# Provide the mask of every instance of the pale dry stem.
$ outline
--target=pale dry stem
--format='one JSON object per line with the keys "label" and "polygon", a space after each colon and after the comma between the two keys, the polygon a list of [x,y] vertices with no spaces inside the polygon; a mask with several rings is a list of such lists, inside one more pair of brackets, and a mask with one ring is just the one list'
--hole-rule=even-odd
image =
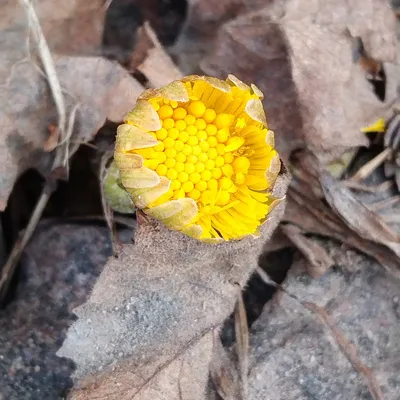
{"label": "pale dry stem", "polygon": [[360,168],[349,180],[349,181],[354,182],[358,182],[368,177],[375,170],[382,164],[392,155],[393,151],[391,148],[387,148],[384,150],[367,163]]}
{"label": "pale dry stem", "polygon": [[76,146],[71,152],[69,149],[69,140],[72,134],[77,110],[77,104],[72,110],[67,122],[67,112],[61,85],[57,75],[55,65],[48,45],[43,33],[38,16],[32,3],[30,0],[19,0],[26,13],[30,31],[33,35],[44,70],[45,76],[49,85],[58,115],[58,127],[60,141],[56,149],[52,169],[29,221],[27,228],[15,244],[7,260],[0,273],[0,304],[4,299],[10,282],[21,255],[23,251],[33,234],[52,193],[56,189],[57,171],[59,167],[67,167],[69,157],[77,150]]}
{"label": "pale dry stem", "polygon": [[382,183],[378,185],[366,185],[355,182],[348,180],[344,180],[346,181],[343,181],[344,186],[350,189],[362,191],[369,193],[373,193],[384,192],[394,186],[394,182],[393,180],[389,180]]}
{"label": "pale dry stem", "polygon": [[99,179],[101,198],[103,212],[109,231],[111,239],[112,244],[112,248],[114,257],[118,256],[118,240],[115,227],[113,210],[107,202],[104,192],[104,187],[103,183],[106,175],[107,169],[106,169],[108,161],[113,157],[113,151],[109,150],[102,155],[99,170]]}
{"label": "pale dry stem", "polygon": [[370,203],[367,207],[371,210],[375,212],[377,212],[387,207],[392,206],[399,202],[400,200],[400,195],[397,195],[371,204]]}
{"label": "pale dry stem", "polygon": [[238,358],[238,365],[239,367],[242,397],[243,400],[247,400],[248,396],[248,382],[249,360],[249,336],[247,316],[243,299],[242,288],[239,286],[237,301],[235,309],[235,326],[236,346]]}

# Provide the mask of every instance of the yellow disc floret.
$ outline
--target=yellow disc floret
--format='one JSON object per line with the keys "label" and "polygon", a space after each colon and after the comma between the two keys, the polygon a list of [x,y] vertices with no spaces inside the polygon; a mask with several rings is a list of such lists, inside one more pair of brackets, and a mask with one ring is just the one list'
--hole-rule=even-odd
{"label": "yellow disc floret", "polygon": [[267,129],[266,123],[260,100],[262,94],[255,86],[249,87],[231,75],[226,82],[210,78],[193,76],[172,83],[159,91],[146,91],[139,99],[137,108],[127,115],[125,124],[119,127],[115,155],[115,159],[120,170],[122,182],[136,204],[150,215],[160,219],[170,228],[179,230],[201,239],[237,239],[249,234],[254,234],[266,218],[271,200],[268,194],[280,169],[279,157],[273,147],[273,133]]}

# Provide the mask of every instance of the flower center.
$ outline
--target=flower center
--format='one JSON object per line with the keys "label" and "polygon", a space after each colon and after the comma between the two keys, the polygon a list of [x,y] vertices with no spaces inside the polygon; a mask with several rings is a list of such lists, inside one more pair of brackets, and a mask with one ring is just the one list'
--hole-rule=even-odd
{"label": "flower center", "polygon": [[150,133],[158,139],[158,144],[152,148],[142,149],[135,151],[144,156],[146,166],[155,171],[161,176],[165,176],[171,181],[172,199],[189,197],[205,206],[211,204],[223,206],[230,202],[232,193],[236,190],[235,184],[244,184],[245,176],[250,166],[250,161],[245,155],[244,138],[235,135],[235,130],[240,129],[246,124],[242,119],[236,120],[233,114],[221,113],[217,114],[215,110],[207,107],[202,101],[194,100],[182,104],[172,101],[158,99],[152,103],[162,122],[162,128],[155,132]]}

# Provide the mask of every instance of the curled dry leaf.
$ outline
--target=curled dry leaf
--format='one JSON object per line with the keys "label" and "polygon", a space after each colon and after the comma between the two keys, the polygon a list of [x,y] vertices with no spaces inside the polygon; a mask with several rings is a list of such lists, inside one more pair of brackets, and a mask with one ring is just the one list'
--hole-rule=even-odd
{"label": "curled dry leaf", "polygon": [[[212,352],[213,332],[232,311],[237,297],[237,287],[234,283],[244,284],[255,267],[264,242],[269,239],[283,214],[284,203],[280,202],[270,213],[266,224],[262,225],[260,237],[247,237],[239,241],[231,241],[218,244],[206,244],[179,232],[168,230],[165,226],[143,214],[139,214],[139,226],[135,236],[135,244],[123,247],[118,259],[111,259],[99,279],[87,303],[75,310],[79,318],[71,327],[59,354],[74,360],[77,365],[75,380],[81,380],[87,373],[92,376],[82,381],[70,395],[70,399],[93,399],[113,393],[114,398],[127,399],[171,399],[188,398],[192,400],[203,399],[208,375],[208,367]],[[278,198],[284,197],[288,184],[287,174],[283,171],[277,178],[272,195]]]}
{"label": "curled dry leaf", "polygon": [[[35,11],[56,65],[56,71],[62,87],[67,107],[66,115],[76,113],[74,127],[70,141],[75,145],[90,140],[107,118],[116,122],[120,121],[143,88],[119,66],[101,58],[56,56],[55,52],[74,54],[98,54],[101,45],[104,14],[103,1],[86,2],[81,0],[70,3],[57,0],[35,3]],[[49,136],[49,130],[57,121],[56,107],[36,56],[37,49],[32,43],[30,30],[38,28],[26,17],[23,6],[15,1],[6,0],[2,5],[2,13],[0,19],[0,83],[1,87],[0,102],[1,107],[0,116],[0,157],[3,162],[0,168],[0,211],[5,208],[9,194],[17,177],[28,168],[36,168],[44,174],[48,172],[52,162],[52,154],[46,153],[56,146],[57,135]]]}
{"label": "curled dry leaf", "polygon": [[330,205],[345,221],[349,227],[361,236],[365,238],[385,245],[394,251],[397,256],[400,257],[400,235],[391,229],[384,221],[380,215],[372,211],[359,201],[355,197],[341,182],[335,180],[328,174],[321,174],[321,183],[327,201]]}
{"label": "curled dry leaf", "polygon": [[[377,98],[362,69],[353,63],[351,37],[361,37],[368,53],[377,60],[393,62],[396,58],[396,30],[395,19],[389,5],[380,0],[356,1],[342,1],[274,0],[260,10],[241,15],[223,24],[218,33],[203,32],[198,28],[202,18],[210,22],[211,2],[198,1],[195,6],[199,13],[193,12],[176,52],[181,53],[195,45],[196,40],[204,44],[201,68],[205,73],[215,76],[224,76],[231,72],[244,81],[254,82],[265,93],[264,104],[269,113],[267,117],[271,128],[282,133],[277,139],[277,147],[285,160],[293,150],[307,146],[322,158],[330,159],[348,148],[367,144],[367,139],[360,131],[361,127],[386,114],[397,95],[395,90],[387,90],[384,103]],[[235,15],[246,9],[238,6],[234,0],[223,5]],[[387,88],[397,88],[397,76],[388,73]],[[222,20],[226,12],[219,14]],[[214,28],[218,24],[213,20]],[[183,65],[189,61],[183,60]]]}
{"label": "curled dry leaf", "polygon": [[[51,166],[51,154],[44,151],[44,144],[48,138],[48,127],[57,121],[56,110],[44,77],[37,70],[28,60],[15,66],[13,77],[3,88],[0,95],[0,102],[1,106],[0,117],[1,130],[0,137],[0,157],[3,161],[0,167],[0,210],[4,210],[9,195],[18,176],[29,168],[37,168],[41,173],[45,174]],[[66,104],[71,108],[78,103],[77,113],[70,143],[76,144],[83,143],[92,139],[107,118],[116,122],[122,120],[123,116],[129,109],[143,89],[123,68],[114,63],[98,57],[67,57],[56,56],[55,60],[58,77],[65,92]]]}
{"label": "curled dry leaf", "polygon": [[[400,260],[396,255],[397,245],[391,241],[393,236],[387,232],[384,237],[391,239],[384,243],[384,239],[379,237],[379,233],[382,229],[387,230],[381,224],[383,223],[379,216],[374,214],[371,221],[369,212],[365,212],[363,204],[352,197],[348,206],[353,205],[353,212],[358,216],[359,220],[353,221],[356,230],[347,224],[346,218],[342,216],[340,211],[334,213],[325,199],[319,179],[319,165],[315,157],[306,152],[299,152],[293,160],[293,178],[288,194],[288,200],[284,220],[300,227],[306,232],[334,238],[352,247],[356,248],[374,258],[394,276],[400,277]],[[339,210],[347,206],[346,197],[335,200],[339,203],[345,203],[341,206],[337,206]],[[343,183],[334,183],[340,186]]]}

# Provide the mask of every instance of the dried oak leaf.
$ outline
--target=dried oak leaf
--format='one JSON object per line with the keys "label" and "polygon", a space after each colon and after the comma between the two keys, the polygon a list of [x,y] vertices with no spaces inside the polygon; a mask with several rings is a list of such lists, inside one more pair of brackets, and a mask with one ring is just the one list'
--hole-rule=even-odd
{"label": "dried oak leaf", "polygon": [[[213,334],[233,309],[237,296],[237,283],[243,285],[255,267],[264,242],[269,239],[280,220],[284,210],[284,202],[278,202],[263,226],[259,237],[247,237],[242,240],[226,242],[214,245],[203,243],[176,231],[171,231],[157,221],[141,216],[135,238],[135,244],[123,247],[118,259],[110,259],[87,302],[75,310],[79,318],[69,330],[59,355],[70,358],[77,364],[75,379],[80,380],[79,384],[70,395],[70,399],[93,399],[103,397],[134,400],[161,400],[185,398],[193,400],[204,399],[213,345]],[[288,174],[283,171],[277,180],[273,192],[274,197],[283,199],[288,185]],[[81,380],[86,374],[91,376]]]}
{"label": "dried oak leaf", "polygon": [[[3,87],[0,93],[0,158],[2,162],[0,166],[0,210],[4,210],[9,195],[18,176],[29,168],[35,168],[45,175],[51,166],[52,154],[46,153],[44,147],[49,134],[49,127],[57,122],[57,113],[45,77],[28,61],[15,64],[11,78]],[[71,111],[73,106],[78,106],[71,142],[75,144],[86,142],[92,139],[107,118],[118,123],[135,102],[138,96],[143,90],[142,86],[117,64],[99,57],[80,57],[54,56],[58,76],[65,95],[67,111]]]}
{"label": "dried oak leaf", "polygon": [[[241,15],[223,24],[216,37],[198,30],[200,15],[192,16],[195,22],[192,27],[190,20],[183,34],[187,38],[180,42],[180,51],[194,46],[195,41],[203,42],[201,68],[207,75],[224,76],[231,72],[244,81],[255,82],[265,94],[264,104],[271,128],[280,133],[277,137],[277,147],[285,160],[294,149],[308,147],[323,159],[330,159],[348,148],[368,144],[365,135],[360,132],[360,128],[386,113],[397,94],[388,89],[384,103],[377,98],[363,71],[352,59],[352,37],[361,37],[368,53],[377,60],[393,62],[396,58],[396,21],[389,5],[379,0],[358,1],[286,0],[269,1],[262,9]],[[389,80],[397,78],[390,75],[386,87],[398,87]],[[197,4],[197,9],[201,10],[201,0]]]}

